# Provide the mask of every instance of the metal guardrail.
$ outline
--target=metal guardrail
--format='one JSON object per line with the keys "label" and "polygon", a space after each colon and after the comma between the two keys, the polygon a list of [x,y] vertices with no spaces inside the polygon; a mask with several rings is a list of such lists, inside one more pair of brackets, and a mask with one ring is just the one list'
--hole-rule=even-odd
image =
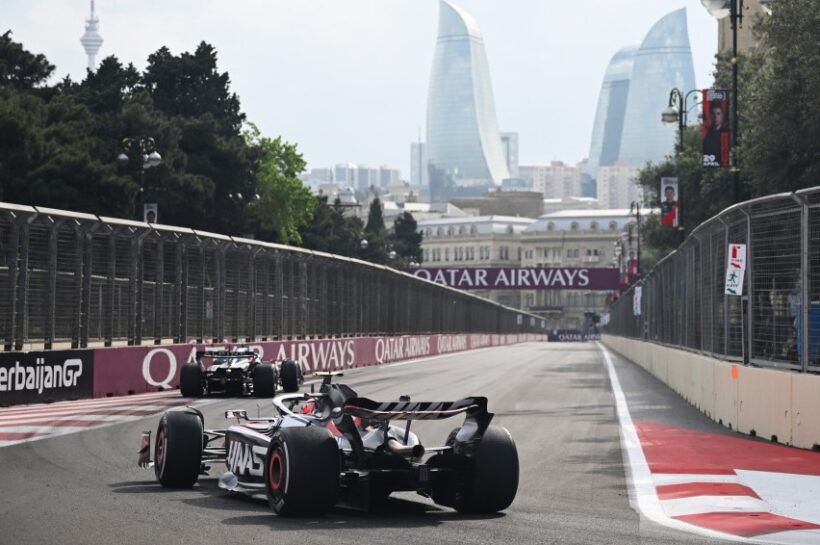
{"label": "metal guardrail", "polygon": [[[718,357],[767,366],[820,373],[820,187],[792,193],[777,194],[734,205],[697,227],[679,248],[661,261],[638,285],[642,286],[641,313],[635,317],[633,310],[634,286],[611,305],[607,333],[689,349]],[[747,244],[747,266],[742,297],[723,295],[729,243]]]}
{"label": "metal guardrail", "polygon": [[544,332],[543,319],[382,266],[298,248],[168,226],[42,208],[0,203],[0,340],[5,351],[38,348],[76,347],[217,340],[245,341],[294,338],[423,333],[513,333]]}

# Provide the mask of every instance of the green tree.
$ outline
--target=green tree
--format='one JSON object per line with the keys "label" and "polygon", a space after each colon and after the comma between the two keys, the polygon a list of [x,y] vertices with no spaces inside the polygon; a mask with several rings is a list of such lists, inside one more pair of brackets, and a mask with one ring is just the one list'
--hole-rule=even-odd
{"label": "green tree", "polygon": [[361,258],[374,263],[385,264],[389,261],[388,255],[389,251],[389,243],[383,217],[383,213],[381,201],[376,197],[370,204],[367,222],[365,226],[364,235],[368,243],[367,247],[362,249],[361,254]]}
{"label": "green tree", "polygon": [[43,86],[56,68],[48,62],[44,55],[31,53],[23,48],[22,44],[12,41],[10,29],[0,37],[0,86],[4,87],[8,86],[18,89],[31,89]]}
{"label": "green tree", "polygon": [[779,0],[772,5],[773,12],[762,27],[766,44],[765,61],[754,76],[747,105],[748,121],[742,131],[742,167],[748,172],[753,196],[758,196],[820,185],[820,102],[817,98],[820,90],[820,0]]}
{"label": "green tree", "polygon": [[369,209],[368,218],[365,228],[365,231],[369,234],[381,234],[385,229],[382,206],[380,199],[376,198],[371,202]]}
{"label": "green tree", "polygon": [[258,131],[254,128],[253,145],[263,150],[257,175],[257,199],[251,204],[250,209],[258,225],[258,229],[266,234],[265,238],[286,244],[298,244],[302,242],[300,228],[308,224],[313,217],[316,199],[297,177],[299,173],[303,172],[306,164],[301,154],[297,150],[296,146],[283,141],[280,137],[273,139],[258,137]]}
{"label": "green tree", "polygon": [[405,211],[396,218],[390,238],[393,247],[399,257],[407,264],[412,261],[422,263],[422,251],[421,247],[422,239],[422,234],[418,232],[417,222],[413,217],[411,213]]}

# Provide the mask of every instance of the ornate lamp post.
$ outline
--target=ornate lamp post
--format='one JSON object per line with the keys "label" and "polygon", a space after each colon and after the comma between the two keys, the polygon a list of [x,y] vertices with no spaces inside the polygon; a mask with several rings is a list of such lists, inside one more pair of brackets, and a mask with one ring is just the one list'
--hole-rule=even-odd
{"label": "ornate lamp post", "polygon": [[679,133],[677,145],[676,149],[678,154],[682,152],[684,148],[684,133],[687,123],[688,113],[699,104],[696,99],[692,107],[687,108],[690,95],[696,94],[699,90],[691,90],[684,95],[678,88],[673,88],[670,93],[668,107],[664,109],[661,115],[661,119],[664,125],[672,127],[677,125]]}
{"label": "ornate lamp post", "polygon": [[144,203],[144,170],[160,165],[162,158],[156,149],[156,145],[153,138],[149,137],[147,138],[124,138],[121,143],[121,151],[117,158],[117,162],[118,166],[124,169],[132,162],[131,158],[132,156],[136,159],[135,163],[139,188],[139,193],[137,207],[138,219]]}
{"label": "ornate lamp post", "polygon": [[[731,136],[731,171],[733,175],[733,183],[734,201],[739,203],[740,197],[739,170],[737,162],[736,146],[738,141],[738,111],[737,107],[738,101],[738,30],[743,21],[744,0],[701,0],[702,4],[711,15],[718,19],[729,17],[732,34],[732,56],[730,60],[732,67],[731,121],[732,125]],[[766,11],[770,12],[772,0],[757,0]]]}

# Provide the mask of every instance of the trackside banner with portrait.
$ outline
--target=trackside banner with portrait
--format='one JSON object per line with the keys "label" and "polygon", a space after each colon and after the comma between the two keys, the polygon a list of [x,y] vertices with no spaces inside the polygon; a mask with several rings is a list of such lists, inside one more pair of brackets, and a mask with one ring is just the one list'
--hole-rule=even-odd
{"label": "trackside banner with portrait", "polygon": [[[457,334],[453,335],[429,335],[302,340],[240,343],[259,353],[265,361],[293,360],[299,364],[305,374],[317,371],[333,371],[368,366],[489,347],[548,340],[546,335],[527,334],[494,335],[484,334]],[[178,387],[180,370],[186,362],[196,362],[196,352],[207,349],[230,349],[237,345],[231,343],[218,344],[188,344],[98,349],[94,351],[94,370],[93,397],[100,397],[149,392]]]}
{"label": "trackside banner with portrait", "polygon": [[407,269],[406,272],[420,278],[455,288],[466,290],[491,290],[542,289],[575,290],[579,289],[590,290],[613,290],[618,288],[619,276],[618,270],[613,268],[546,268],[524,267],[494,268],[479,267],[475,268],[427,268]]}
{"label": "trackside banner with portrait", "polygon": [[702,166],[707,167],[726,167],[730,165],[731,137],[729,122],[730,106],[730,91],[721,89],[707,89],[702,91],[703,121],[701,126],[702,148]]}
{"label": "trackside banner with portrait", "polygon": [[661,223],[664,227],[671,228],[677,228],[680,224],[680,210],[679,187],[678,178],[674,177],[662,177],[660,185],[661,205]]}

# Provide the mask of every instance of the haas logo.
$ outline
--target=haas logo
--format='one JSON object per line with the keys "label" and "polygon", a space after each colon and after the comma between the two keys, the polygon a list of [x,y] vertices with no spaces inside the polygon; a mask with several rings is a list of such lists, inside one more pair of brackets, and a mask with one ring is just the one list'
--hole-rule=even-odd
{"label": "haas logo", "polygon": [[266,448],[261,446],[251,445],[237,441],[231,441],[227,459],[227,465],[231,472],[238,476],[242,476],[246,475],[263,477],[264,457],[266,453]]}

